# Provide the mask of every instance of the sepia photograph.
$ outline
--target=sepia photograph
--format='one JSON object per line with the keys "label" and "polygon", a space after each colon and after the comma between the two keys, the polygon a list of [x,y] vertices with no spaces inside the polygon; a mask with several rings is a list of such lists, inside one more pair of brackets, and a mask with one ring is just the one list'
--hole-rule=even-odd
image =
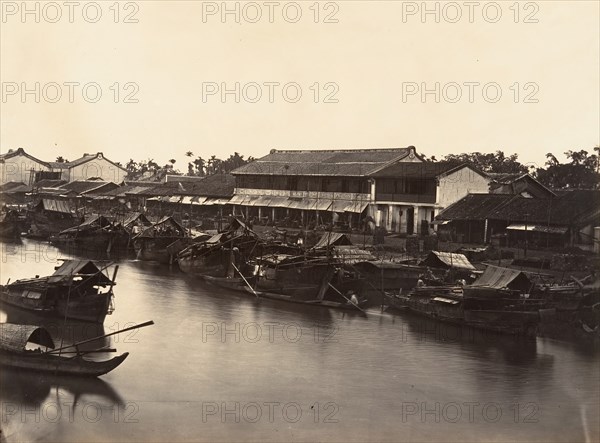
{"label": "sepia photograph", "polygon": [[0,0],[0,443],[108,443],[115,442],[232,443],[414,443],[600,443],[600,1],[592,0],[405,1],[401,0],[133,0]]}

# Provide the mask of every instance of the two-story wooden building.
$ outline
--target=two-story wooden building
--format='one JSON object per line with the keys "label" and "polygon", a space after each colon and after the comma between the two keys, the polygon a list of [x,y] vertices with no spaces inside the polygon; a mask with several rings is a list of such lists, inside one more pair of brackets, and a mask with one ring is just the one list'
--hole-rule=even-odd
{"label": "two-story wooden building", "polygon": [[431,223],[441,210],[464,197],[469,193],[482,192],[487,192],[490,180],[488,176],[470,165],[464,164],[458,166],[442,162],[425,162],[421,163],[398,163],[384,168],[370,175],[375,185],[375,191],[371,213],[377,225],[385,227],[390,232],[402,232],[410,234],[427,232]]}
{"label": "two-story wooden building", "polygon": [[233,171],[236,181],[235,195],[230,202],[238,214],[249,217],[267,218],[271,220],[291,219],[303,226],[343,220],[350,227],[356,227],[369,215],[377,226],[385,227],[388,231],[411,234],[425,231],[439,210],[472,192],[488,192],[489,178],[469,165],[453,166],[442,163],[425,162],[416,152],[414,146],[404,148],[341,150],[273,150],[266,156]]}

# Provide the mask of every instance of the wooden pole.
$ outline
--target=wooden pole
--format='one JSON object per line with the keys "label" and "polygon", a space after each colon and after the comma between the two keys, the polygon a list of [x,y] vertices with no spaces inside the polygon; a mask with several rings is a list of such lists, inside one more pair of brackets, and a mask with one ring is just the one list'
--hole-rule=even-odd
{"label": "wooden pole", "polygon": [[256,297],[259,298],[258,293],[252,287],[247,280],[243,275],[239,269],[238,269],[234,263],[230,263],[233,267],[235,269],[246,284],[251,290]]}
{"label": "wooden pole", "polygon": [[148,321],[141,324],[136,325],[111,333],[89,339],[74,343],[74,344],[62,347],[47,352],[49,353],[53,353],[61,351],[64,349],[72,348],[77,346],[104,338],[132,330],[152,325],[155,323],[152,321]]}
{"label": "wooden pole", "polygon": [[357,309],[366,314],[367,313],[356,304],[346,297],[336,288],[329,282],[328,284],[332,289],[346,300],[346,301]]}

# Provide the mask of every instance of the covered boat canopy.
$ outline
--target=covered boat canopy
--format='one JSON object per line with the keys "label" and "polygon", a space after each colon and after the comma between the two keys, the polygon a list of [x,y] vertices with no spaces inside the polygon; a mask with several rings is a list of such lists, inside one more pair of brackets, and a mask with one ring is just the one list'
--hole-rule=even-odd
{"label": "covered boat canopy", "polygon": [[58,267],[52,275],[48,279],[48,283],[56,283],[65,281],[68,282],[71,278],[82,277],[86,278],[96,277],[94,283],[100,285],[107,285],[112,283],[112,282],[93,261],[85,260],[65,260],[62,265]]}
{"label": "covered boat canopy", "polygon": [[340,233],[329,232],[324,234],[315,245],[314,248],[315,249],[325,248],[329,246],[335,246],[352,245],[351,241],[346,234]]}
{"label": "covered boat canopy", "polygon": [[62,234],[75,233],[81,231],[100,229],[111,225],[112,224],[110,220],[104,216],[101,215],[92,217],[85,221],[81,224],[64,230],[59,233],[59,235]]}
{"label": "covered boat canopy", "polygon": [[473,286],[484,286],[499,289],[508,288],[514,290],[530,291],[533,283],[524,272],[518,270],[490,265],[489,264],[483,274],[474,282]]}
{"label": "covered boat canopy", "polygon": [[344,245],[342,246],[334,246],[332,249],[332,255],[339,260],[344,263],[349,264],[353,264],[361,262],[376,260],[376,258],[369,252],[352,245]]}
{"label": "covered boat canopy", "polygon": [[427,257],[422,261],[419,264],[423,266],[429,266],[435,268],[439,268],[446,269],[453,268],[472,271],[476,269],[463,254],[435,251],[431,251]]}
{"label": "covered boat canopy", "polygon": [[32,343],[51,348],[55,347],[54,343],[49,332],[45,328],[29,325],[25,325],[6,323],[0,323],[0,349],[13,352],[21,352],[25,350],[27,343]]}
{"label": "covered boat canopy", "polygon": [[71,208],[68,202],[63,200],[49,199],[43,199],[34,207],[39,211],[43,210],[47,211],[56,212],[67,214],[73,214],[74,211]]}
{"label": "covered boat canopy", "polygon": [[250,234],[256,237],[258,236],[258,234],[248,227],[248,225],[243,221],[236,217],[234,217],[232,221],[227,226],[224,231],[229,233],[239,231]]}
{"label": "covered boat canopy", "polygon": [[123,225],[127,228],[128,228],[135,224],[139,224],[143,226],[149,226],[152,224],[151,223],[147,217],[142,213],[139,213],[139,212],[132,215],[126,219],[123,223]]}
{"label": "covered boat canopy", "polygon": [[262,256],[257,260],[259,263],[274,266],[282,264],[292,263],[298,261],[303,261],[305,258],[302,256],[286,254],[279,254],[276,253],[272,254],[266,254]]}
{"label": "covered boat canopy", "polygon": [[166,216],[156,223],[145,229],[134,238],[144,238],[142,237],[151,238],[165,236],[165,233],[174,234],[169,236],[186,236],[186,230],[176,220],[169,216]]}

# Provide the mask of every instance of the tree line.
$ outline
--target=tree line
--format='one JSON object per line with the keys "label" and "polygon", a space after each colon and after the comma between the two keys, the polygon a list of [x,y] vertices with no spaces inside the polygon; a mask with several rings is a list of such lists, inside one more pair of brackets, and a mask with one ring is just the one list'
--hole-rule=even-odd
{"label": "tree line", "polygon": [[228,173],[235,169],[255,160],[251,155],[246,159],[236,151],[227,158],[223,160],[213,155],[209,158],[204,158],[200,156],[195,156],[192,151],[187,151],[185,155],[189,158],[186,174],[175,168],[176,160],[171,158],[166,165],[161,166],[153,159],[138,161],[131,159],[126,163],[124,167],[127,171],[129,180],[141,180],[143,179],[161,181],[166,175],[181,175],[203,177],[218,174]]}
{"label": "tree line", "polygon": [[[568,161],[561,163],[553,153],[546,153],[546,163],[542,166],[524,164],[519,161],[516,153],[508,156],[501,150],[491,153],[476,152],[457,154],[448,154],[440,160],[452,164],[470,163],[484,172],[489,173],[528,173],[548,188],[556,190],[567,189],[600,189],[600,146],[595,146],[591,152],[584,150],[574,151],[570,150],[565,153]],[[439,161],[433,155],[430,159],[426,157],[426,161],[436,162]]]}

